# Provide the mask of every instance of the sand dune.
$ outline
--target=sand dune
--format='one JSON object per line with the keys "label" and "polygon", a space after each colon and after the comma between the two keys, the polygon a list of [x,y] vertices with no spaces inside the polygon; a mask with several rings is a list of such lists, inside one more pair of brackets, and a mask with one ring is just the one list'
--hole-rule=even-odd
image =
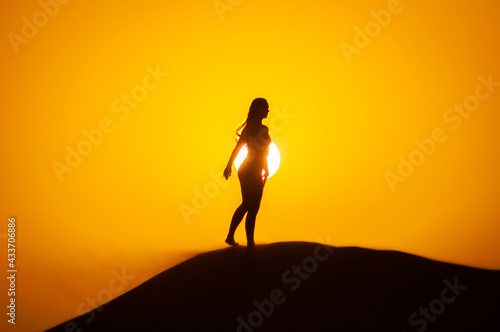
{"label": "sand dune", "polygon": [[257,246],[253,251],[244,247],[223,249],[199,255],[163,272],[130,291],[104,305],[103,310],[89,313],[53,328],[48,331],[201,331],[422,331],[500,331],[498,316],[500,312],[500,272],[477,269],[434,261],[400,252],[372,250],[354,247],[337,248],[314,243],[288,242]]}

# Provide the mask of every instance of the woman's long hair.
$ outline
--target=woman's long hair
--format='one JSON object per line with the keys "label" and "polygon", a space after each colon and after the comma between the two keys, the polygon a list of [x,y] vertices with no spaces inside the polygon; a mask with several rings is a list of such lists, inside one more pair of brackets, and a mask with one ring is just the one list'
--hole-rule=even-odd
{"label": "woman's long hair", "polygon": [[260,121],[262,120],[264,112],[268,109],[268,103],[266,99],[262,98],[257,98],[253,100],[253,101],[250,107],[248,115],[246,121],[242,124],[238,126],[236,130],[237,140],[241,137],[243,130],[246,129],[250,132],[251,135],[256,135],[259,128]]}

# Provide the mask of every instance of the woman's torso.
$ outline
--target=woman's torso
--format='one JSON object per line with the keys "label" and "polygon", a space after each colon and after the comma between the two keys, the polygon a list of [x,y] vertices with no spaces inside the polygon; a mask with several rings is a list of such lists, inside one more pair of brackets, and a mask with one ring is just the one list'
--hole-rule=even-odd
{"label": "woman's torso", "polygon": [[271,141],[268,128],[262,124],[260,127],[253,130],[245,128],[241,138],[245,140],[248,150],[248,154],[242,165],[240,169],[243,170],[252,170],[261,172],[264,168],[265,162],[268,154],[269,148]]}

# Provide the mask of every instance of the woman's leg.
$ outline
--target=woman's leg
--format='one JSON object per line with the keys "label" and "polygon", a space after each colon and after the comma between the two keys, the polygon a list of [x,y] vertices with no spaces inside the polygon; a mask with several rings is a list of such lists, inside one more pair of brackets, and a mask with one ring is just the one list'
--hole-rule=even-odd
{"label": "woman's leg", "polygon": [[226,242],[231,245],[235,245],[234,236],[236,230],[246,213],[248,212],[245,225],[248,246],[252,246],[255,244],[254,239],[254,233],[256,217],[259,209],[263,193],[263,185],[260,174],[253,172],[240,172],[238,174],[240,182],[242,197],[242,203],[236,210],[233,216]]}
{"label": "woman's leg", "polygon": [[231,245],[235,245],[237,244],[234,239],[234,236],[237,228],[242,220],[244,216],[248,211],[249,204],[249,200],[251,196],[252,191],[250,186],[251,182],[248,181],[248,175],[243,171],[238,172],[238,177],[240,182],[242,197],[242,204],[238,207],[233,215],[228,234],[227,238],[225,242]]}
{"label": "woman's leg", "polygon": [[247,210],[246,206],[242,203],[236,210],[232,218],[232,219],[226,242],[227,243],[231,245],[236,245],[236,243],[234,239],[234,235],[238,226],[242,220]]}
{"label": "woman's leg", "polygon": [[247,214],[245,226],[247,239],[247,245],[251,246],[255,245],[254,238],[254,232],[255,228],[256,216],[259,210],[262,197],[263,193],[263,186],[260,178],[257,178],[253,184],[251,193],[251,197],[248,198],[249,200],[248,214]]}

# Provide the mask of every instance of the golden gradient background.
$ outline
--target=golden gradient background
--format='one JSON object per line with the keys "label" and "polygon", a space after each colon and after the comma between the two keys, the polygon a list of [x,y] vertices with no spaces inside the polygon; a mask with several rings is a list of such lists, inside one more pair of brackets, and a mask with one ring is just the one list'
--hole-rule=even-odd
{"label": "golden gradient background", "polygon": [[[336,245],[398,250],[449,262],[500,270],[499,218],[500,176],[500,87],[455,131],[443,119],[444,111],[473,93],[480,75],[500,82],[500,50],[498,41],[500,4],[496,1],[401,1],[402,11],[348,64],[339,46],[343,42],[353,44],[355,29],[373,20],[370,12],[386,9],[389,1],[284,1],[244,0],[220,19],[211,0],[179,1],[70,1],[15,54],[7,35],[11,32],[21,34],[24,16],[30,20],[41,8],[36,0],[1,3],[2,60],[1,183],[1,268],[7,270],[6,247],[7,217],[17,217],[17,325],[13,327],[6,323],[7,281],[1,281],[2,331],[40,331],[77,315],[77,306],[107,288],[115,269],[136,277],[122,291],[126,291],[195,253],[222,248],[232,213],[241,200],[236,176],[187,222],[178,207],[193,204],[194,192],[216,183],[210,172],[220,175],[235,144],[233,128],[244,120],[253,97],[267,97],[272,110],[266,123],[281,123],[273,138],[281,153],[281,167],[267,184],[257,222],[256,239],[259,244],[281,241],[321,241]],[[434,128],[442,128],[449,138],[392,193],[384,177],[385,171],[397,172],[399,155],[406,157],[416,148],[414,140],[429,138]],[[95,129],[103,118],[111,119],[116,128],[60,183],[51,165],[55,161],[65,163],[66,146],[74,147],[85,138],[81,131]],[[169,75],[123,120],[110,108],[113,101],[130,92],[157,65]],[[285,124],[275,117],[284,112],[296,116]],[[244,227],[239,228],[236,241],[245,243]]]}

